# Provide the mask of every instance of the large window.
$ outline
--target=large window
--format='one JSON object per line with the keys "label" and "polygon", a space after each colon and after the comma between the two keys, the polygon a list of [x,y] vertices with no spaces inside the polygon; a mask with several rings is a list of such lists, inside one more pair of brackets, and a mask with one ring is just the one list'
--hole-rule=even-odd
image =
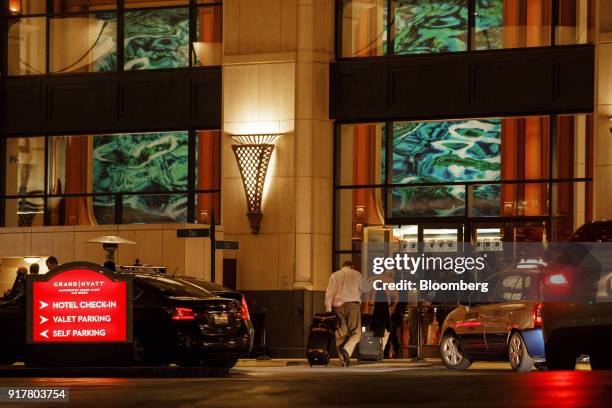
{"label": "large window", "polygon": [[184,131],[96,135],[6,138],[4,217],[5,226],[62,225],[87,225],[133,223],[160,223],[209,222],[213,213],[220,219],[220,132],[216,131]]}
{"label": "large window", "polygon": [[124,30],[124,70],[189,67],[189,10],[185,8],[158,9],[127,11],[125,15]]}
{"label": "large window", "polygon": [[45,141],[43,137],[31,137],[29,138],[16,138],[6,139],[5,150],[5,194],[12,198],[5,200],[5,210],[8,217],[8,224],[12,226],[33,226],[44,225],[44,195],[45,173]]}
{"label": "large window", "polygon": [[117,24],[116,13],[112,12],[96,12],[98,13],[53,17],[49,19],[49,73],[85,72],[99,72],[116,70],[116,52],[117,45],[116,30]]}
{"label": "large window", "polygon": [[574,229],[590,219],[592,188],[592,115],[554,115],[524,117],[468,119],[443,121],[346,124],[337,125],[335,148],[335,213],[334,248],[336,255],[358,254],[367,231],[372,228],[390,228],[402,236],[414,235],[414,239],[427,240],[427,234],[435,229],[464,241],[485,241],[496,234],[506,240],[561,241],[571,236]]}
{"label": "large window", "polygon": [[6,72],[11,76],[130,70],[165,69],[220,65],[222,44],[222,0],[214,1],[165,0],[11,0],[2,3],[8,34],[6,52]]}
{"label": "large window", "polygon": [[337,21],[337,29],[339,57],[369,57],[391,55],[425,54],[560,45],[589,43],[593,41],[595,1],[591,0],[337,0],[340,10]]}
{"label": "large window", "polygon": [[392,30],[394,50],[396,55],[463,51],[467,50],[468,24],[468,0],[398,0],[391,2],[392,12]]}

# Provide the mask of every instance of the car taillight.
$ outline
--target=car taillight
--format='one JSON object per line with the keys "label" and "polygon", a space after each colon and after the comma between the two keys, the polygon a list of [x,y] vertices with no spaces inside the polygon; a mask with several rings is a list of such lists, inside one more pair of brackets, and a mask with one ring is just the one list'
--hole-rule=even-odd
{"label": "car taillight", "polygon": [[174,310],[174,314],[172,315],[172,319],[180,321],[185,320],[195,320],[195,314],[193,310],[189,308],[176,307]]}
{"label": "car taillight", "polygon": [[244,296],[242,297],[241,306],[241,316],[242,320],[250,320],[250,316],[247,304]]}
{"label": "car taillight", "polygon": [[543,322],[542,311],[543,305],[544,304],[540,303],[533,307],[532,314],[533,321],[534,327],[541,327]]}

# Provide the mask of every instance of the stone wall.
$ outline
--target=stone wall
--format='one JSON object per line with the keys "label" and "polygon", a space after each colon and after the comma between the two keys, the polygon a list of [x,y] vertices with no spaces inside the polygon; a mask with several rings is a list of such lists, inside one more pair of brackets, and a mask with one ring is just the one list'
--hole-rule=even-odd
{"label": "stone wall", "polygon": [[[0,228],[0,283],[2,291],[12,284],[17,266],[29,266],[21,258],[28,256],[46,257],[55,255],[61,263],[76,261],[88,261],[101,264],[105,261],[105,253],[100,244],[90,244],[85,241],[104,235],[115,235],[136,242],[136,245],[120,245],[116,255],[116,264],[132,264],[137,257],[144,264],[167,266],[168,274],[189,275],[210,280],[210,240],[206,238],[177,238],[176,230],[180,228],[204,228],[208,226],[176,224],[158,225],[154,224],[146,225],[127,225],[46,227],[14,228]],[[216,281],[221,283],[223,251],[218,250],[216,256]],[[223,239],[223,231],[218,229],[217,239]],[[46,271],[41,260],[42,271]]]}
{"label": "stone wall", "polygon": [[612,219],[612,191],[610,187],[612,183],[612,120],[612,71],[612,2],[601,0],[599,6],[599,32],[597,44],[597,56],[598,60],[597,67],[597,106],[594,156],[594,219]]}
{"label": "stone wall", "polygon": [[[328,117],[328,91],[329,63],[333,58],[334,2],[326,0],[227,0],[224,4],[223,111],[222,219],[227,239],[240,241],[240,250],[234,254],[238,259],[238,288],[243,290],[324,289],[331,270],[332,226],[332,167],[333,126]],[[260,234],[252,235],[248,223],[244,191],[232,149],[231,134],[252,134],[277,133],[281,135],[270,164],[263,202],[263,219]]]}

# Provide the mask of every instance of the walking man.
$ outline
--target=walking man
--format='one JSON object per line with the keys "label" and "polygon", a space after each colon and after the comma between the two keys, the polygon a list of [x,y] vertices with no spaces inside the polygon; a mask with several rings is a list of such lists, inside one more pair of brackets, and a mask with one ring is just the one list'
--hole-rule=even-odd
{"label": "walking man", "polygon": [[338,328],[335,333],[337,350],[344,367],[348,367],[350,363],[350,358],[354,350],[355,346],[359,343],[361,335],[361,300],[362,294],[367,292],[371,289],[371,285],[367,281],[360,272],[353,269],[353,264],[349,261],[345,261],[341,269],[333,273],[330,277],[325,297],[325,305],[328,312],[334,311],[337,315],[340,323]]}

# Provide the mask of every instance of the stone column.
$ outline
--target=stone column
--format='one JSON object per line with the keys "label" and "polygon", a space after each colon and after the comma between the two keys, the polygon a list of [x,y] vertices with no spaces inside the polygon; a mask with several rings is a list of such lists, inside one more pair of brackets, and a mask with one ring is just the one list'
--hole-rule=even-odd
{"label": "stone column", "polygon": [[612,17],[612,3],[605,1],[600,1],[598,13],[599,25],[599,33],[597,43],[597,89],[596,114],[595,118],[596,126],[594,156],[594,219],[596,220],[612,218],[612,191],[610,187],[612,183],[612,122],[609,118],[612,118]]}
{"label": "stone column", "polygon": [[[226,0],[224,6],[223,113],[222,221],[226,239],[239,240],[240,250],[224,255],[238,258],[238,288],[245,290],[268,290],[301,288],[323,290],[331,271],[332,229],[332,157],[333,135],[332,125],[328,118],[328,81],[329,63],[333,56],[333,22],[334,2],[327,0]],[[253,235],[249,229],[244,191],[231,146],[231,134],[253,134],[258,133],[282,133],[275,149],[268,172],[262,207],[263,218],[259,234]]]}

